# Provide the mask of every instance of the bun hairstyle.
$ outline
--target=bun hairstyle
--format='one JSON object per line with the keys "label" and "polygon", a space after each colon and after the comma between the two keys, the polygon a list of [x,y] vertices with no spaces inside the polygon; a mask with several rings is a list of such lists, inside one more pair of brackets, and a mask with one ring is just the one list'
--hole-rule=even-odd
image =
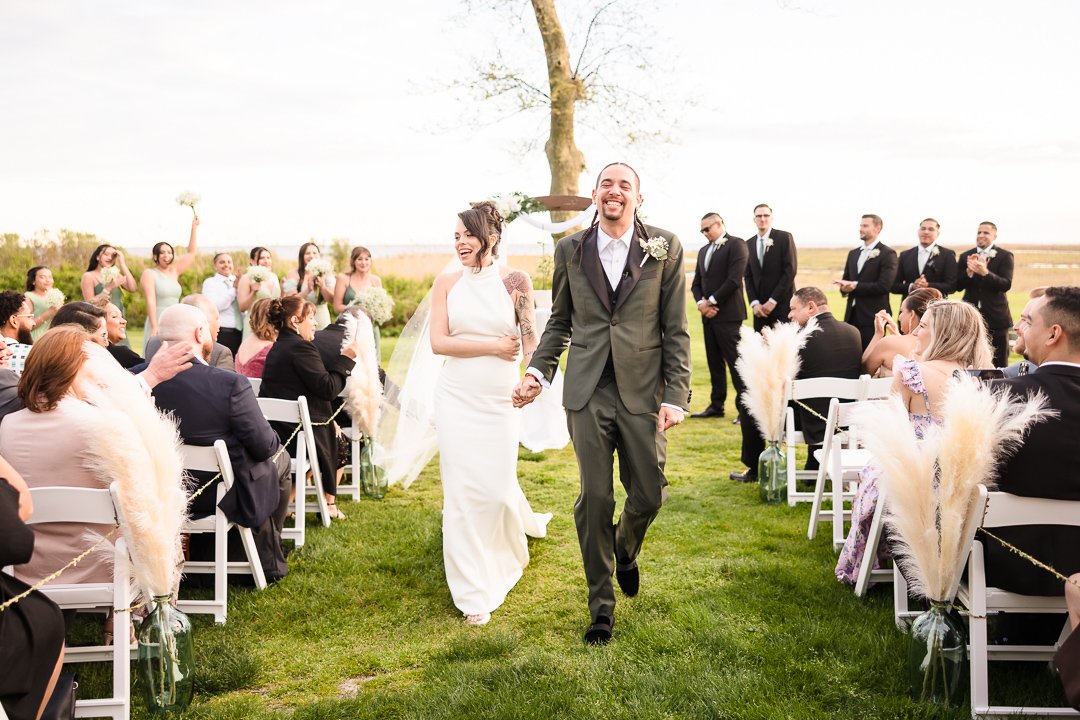
{"label": "bun hairstyle", "polygon": [[[501,241],[503,218],[492,201],[487,200],[480,202],[470,203],[470,209],[457,213],[459,217],[469,234],[479,240],[481,244],[477,257],[476,273],[480,271],[482,258],[490,251],[493,257],[498,258],[498,248]],[[492,234],[497,237],[492,245],[489,239]]]}
{"label": "bun hairstyle", "polygon": [[296,316],[303,317],[309,312],[309,306],[313,312],[314,306],[308,301],[298,295],[291,295],[280,299],[272,299],[267,310],[267,322],[280,332],[288,328],[289,319]]}
{"label": "bun hairstyle", "polygon": [[915,290],[909,294],[902,304],[904,308],[913,313],[920,319],[924,316],[929,303],[943,299],[943,295],[937,288],[927,287]]}

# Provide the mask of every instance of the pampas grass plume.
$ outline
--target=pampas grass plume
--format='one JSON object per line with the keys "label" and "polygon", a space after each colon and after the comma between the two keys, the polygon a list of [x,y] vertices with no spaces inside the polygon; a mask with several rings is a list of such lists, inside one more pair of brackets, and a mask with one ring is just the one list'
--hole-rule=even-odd
{"label": "pampas grass plume", "polygon": [[775,441],[779,439],[784,421],[784,399],[788,383],[797,376],[800,365],[799,350],[804,346],[809,335],[819,329],[817,321],[812,317],[804,328],[793,322],[781,323],[762,331],[760,335],[747,326],[740,327],[741,340],[738,346],[739,357],[735,365],[746,387],[743,401],[766,441]]}
{"label": "pampas grass plume", "polygon": [[368,438],[374,437],[377,427],[379,408],[382,401],[382,390],[378,372],[378,360],[376,353],[372,321],[366,313],[361,312],[354,316],[347,314],[346,331],[343,343],[343,349],[352,345],[356,350],[356,363],[347,383],[344,405],[355,426]]}

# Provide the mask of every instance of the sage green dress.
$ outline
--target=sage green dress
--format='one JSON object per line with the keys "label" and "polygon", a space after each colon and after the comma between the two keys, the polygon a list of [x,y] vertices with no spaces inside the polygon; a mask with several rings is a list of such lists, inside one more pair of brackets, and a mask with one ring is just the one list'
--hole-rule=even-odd
{"label": "sage green dress", "polygon": [[[34,292],[30,291],[25,293],[25,296],[31,300],[33,308],[32,311],[35,317],[48,310],[50,307],[44,297]],[[39,337],[47,331],[51,325],[51,318],[32,330],[31,334],[34,341],[37,341]]]}
{"label": "sage green dress", "polygon": [[[380,335],[380,326],[373,322],[373,331],[375,342],[376,357],[381,358]],[[350,284],[344,293],[342,301],[344,305],[349,305],[356,298],[357,294]]]}
{"label": "sage green dress", "polygon": [[[120,287],[115,287],[109,294],[110,302],[118,308],[122,316],[126,319],[126,309],[123,300],[123,294]],[[93,292],[95,296],[99,295],[104,289],[105,285],[99,282],[95,283]],[[128,347],[130,346],[127,336],[123,340],[115,344]]]}
{"label": "sage green dress", "polygon": [[[155,282],[156,312],[155,321],[160,319],[162,312],[168,307],[175,305],[179,302],[182,292],[181,283],[165,275],[157,268],[153,268],[152,272],[156,273]],[[144,357],[146,347],[151,337],[151,326],[149,316],[144,325]]]}

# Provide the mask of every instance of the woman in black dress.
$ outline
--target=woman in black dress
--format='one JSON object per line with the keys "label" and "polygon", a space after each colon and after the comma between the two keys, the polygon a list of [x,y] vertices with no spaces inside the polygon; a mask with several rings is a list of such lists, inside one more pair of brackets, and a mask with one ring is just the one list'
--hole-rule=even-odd
{"label": "woman in black dress", "polygon": [[[64,641],[64,620],[60,609],[41,592],[35,591],[0,614],[0,666],[6,670],[0,674],[0,702],[11,720],[38,718],[55,685],[63,661]],[[22,477],[0,456],[0,567],[28,562],[33,554],[34,532],[23,522],[31,513],[29,491]],[[9,575],[0,573],[0,604],[24,592],[29,586]]]}
{"label": "woman in black dress", "polygon": [[[298,295],[271,300],[268,316],[270,322],[278,331],[278,338],[266,357],[260,392],[261,397],[294,400],[301,396],[306,397],[313,423],[328,421],[333,412],[332,401],[341,393],[354,366],[355,350],[351,347],[345,348],[329,368],[324,364],[312,340],[315,332],[315,309],[313,304]],[[336,506],[337,438],[332,425],[313,427],[323,488],[333,519],[345,519],[344,515]],[[295,429],[287,424],[272,423],[284,442]],[[288,448],[295,458],[296,440]]]}

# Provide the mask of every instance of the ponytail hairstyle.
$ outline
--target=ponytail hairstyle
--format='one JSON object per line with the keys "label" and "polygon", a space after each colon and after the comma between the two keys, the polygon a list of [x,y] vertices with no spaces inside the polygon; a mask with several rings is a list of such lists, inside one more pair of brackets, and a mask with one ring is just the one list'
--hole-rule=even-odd
{"label": "ponytail hairstyle", "polygon": [[277,299],[272,299],[267,310],[267,322],[279,332],[289,328],[289,319],[297,316],[304,318],[309,311],[314,312],[314,304],[298,295],[292,295]]}
{"label": "ponytail hairstyle", "polygon": [[[503,218],[492,201],[488,200],[469,204],[471,208],[457,214],[469,234],[481,242],[481,246],[477,256],[477,263],[475,272],[480,272],[482,260],[489,250],[494,258],[498,258],[498,248],[501,241]],[[490,235],[496,235],[494,243],[490,243]]]}

